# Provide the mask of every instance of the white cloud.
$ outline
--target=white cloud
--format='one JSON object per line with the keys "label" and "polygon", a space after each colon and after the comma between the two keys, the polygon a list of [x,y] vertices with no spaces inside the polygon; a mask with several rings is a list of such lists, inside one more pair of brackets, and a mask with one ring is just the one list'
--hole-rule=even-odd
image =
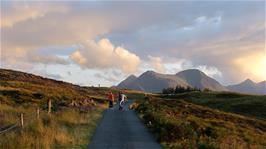
{"label": "white cloud", "polygon": [[211,77],[219,80],[220,79],[223,77],[222,73],[217,67],[205,65],[201,65],[193,64],[192,61],[190,61],[186,59],[172,59],[174,58],[162,59],[161,57],[157,57],[149,56],[147,57],[151,60],[148,63],[151,68],[158,72],[165,73],[174,74],[181,71],[188,69],[198,69],[205,73],[206,74]]}
{"label": "white cloud", "polygon": [[208,19],[204,16],[201,16],[197,18],[194,20],[198,23],[203,23]]}
{"label": "white cloud", "polygon": [[0,27],[11,27],[15,24],[32,19],[35,19],[40,17],[44,17],[46,14],[51,13],[63,13],[67,11],[68,11],[69,8],[65,5],[56,5],[51,3],[43,2],[39,2],[29,3],[22,1],[11,2],[7,2],[3,1],[5,2],[1,2],[1,25]]}
{"label": "white cloud", "polygon": [[111,68],[118,69],[124,72],[125,73],[132,73],[136,72],[140,63],[140,58],[136,55],[128,50],[124,48],[119,46],[116,47],[107,39],[104,38],[96,42],[93,40],[89,40],[83,43],[81,47],[70,55],[70,57],[73,61],[81,66],[81,67],[86,68],[94,68],[107,69]]}
{"label": "white cloud", "polygon": [[195,67],[200,70],[209,76],[215,78],[221,78],[222,77],[222,73],[218,68],[211,66],[202,65]]}
{"label": "white cloud", "polygon": [[34,54],[30,54],[32,55],[28,55],[27,60],[33,63],[51,64],[60,64],[65,65],[69,64],[69,61],[66,59],[59,57],[55,55],[46,55]]}
{"label": "white cloud", "polygon": [[148,57],[150,61],[149,62],[149,66],[150,64],[151,68],[160,73],[165,73],[166,69],[165,71],[165,67],[163,63],[162,64],[162,59],[160,57],[156,57],[149,55],[148,56]]}
{"label": "white cloud", "polygon": [[75,52],[71,54],[70,58],[72,59],[77,63],[81,65],[85,65],[87,61],[87,59],[82,56],[80,51],[75,51]]}
{"label": "white cloud", "polygon": [[15,48],[11,50],[1,50],[1,65],[6,68],[10,68],[22,70],[31,70],[35,64],[46,64],[44,65],[53,64],[58,64],[65,65],[69,64],[69,60],[66,59],[55,55],[49,54],[51,55],[44,55],[39,53],[34,50],[29,50],[21,48]]}
{"label": "white cloud", "polygon": [[95,72],[94,77],[105,80],[106,81],[113,83],[115,82],[119,82],[121,80],[119,80],[115,77],[108,75],[106,75],[102,73],[96,73]]}
{"label": "white cloud", "polygon": [[193,65],[191,61],[184,59],[172,59],[174,60],[169,59],[164,65],[165,65],[166,71],[167,73],[174,74],[178,72],[186,69],[193,68]]}

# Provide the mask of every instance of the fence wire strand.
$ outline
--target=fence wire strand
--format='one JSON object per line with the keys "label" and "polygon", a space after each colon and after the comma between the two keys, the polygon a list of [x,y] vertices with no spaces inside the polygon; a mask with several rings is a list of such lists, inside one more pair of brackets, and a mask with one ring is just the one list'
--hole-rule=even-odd
{"label": "fence wire strand", "polygon": [[10,126],[10,127],[4,130],[0,131],[0,135],[5,133],[6,132],[7,132],[17,127],[19,125],[17,123]]}
{"label": "fence wire strand", "polygon": [[[24,126],[28,125],[30,123],[35,120],[34,117],[37,118],[37,113],[34,113],[30,115],[25,115],[23,112],[23,120],[27,123],[24,123]],[[12,130],[14,130],[14,129],[19,127],[20,125],[20,123],[19,122],[15,122],[17,123],[13,124],[6,129],[0,131],[0,135],[1,135]],[[46,113],[47,111],[40,109],[39,111],[40,113],[39,113],[41,116],[41,112],[42,113]]]}

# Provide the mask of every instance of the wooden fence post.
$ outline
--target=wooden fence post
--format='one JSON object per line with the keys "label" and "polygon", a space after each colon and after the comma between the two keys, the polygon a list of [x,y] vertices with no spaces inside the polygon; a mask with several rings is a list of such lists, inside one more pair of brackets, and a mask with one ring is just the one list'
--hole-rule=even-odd
{"label": "wooden fence post", "polygon": [[48,114],[51,114],[51,105],[52,107],[51,99],[48,99]]}
{"label": "wooden fence post", "polygon": [[24,122],[23,113],[21,113],[20,116],[20,123],[21,127],[24,127]]}
{"label": "wooden fence post", "polygon": [[40,115],[40,110],[38,106],[37,111],[37,119],[39,119]]}

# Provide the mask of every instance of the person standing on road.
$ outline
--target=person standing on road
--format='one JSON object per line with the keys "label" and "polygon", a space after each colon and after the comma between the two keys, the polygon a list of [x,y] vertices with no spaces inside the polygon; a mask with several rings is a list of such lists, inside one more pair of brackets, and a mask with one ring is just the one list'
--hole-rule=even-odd
{"label": "person standing on road", "polygon": [[123,107],[127,98],[125,94],[121,93],[121,101],[119,103],[119,110],[123,110]]}
{"label": "person standing on road", "polygon": [[121,94],[122,96],[122,92],[120,90],[118,93],[118,105],[122,99]]}
{"label": "person standing on road", "polygon": [[113,108],[114,96],[112,92],[111,91],[108,93],[109,107],[109,108]]}

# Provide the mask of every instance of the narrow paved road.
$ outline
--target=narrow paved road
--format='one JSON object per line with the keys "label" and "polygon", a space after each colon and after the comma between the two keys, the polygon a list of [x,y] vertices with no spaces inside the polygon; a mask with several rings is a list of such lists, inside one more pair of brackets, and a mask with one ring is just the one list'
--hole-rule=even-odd
{"label": "narrow paved road", "polygon": [[132,101],[128,101],[125,107],[124,111],[119,111],[117,106],[114,107],[114,109],[109,109],[105,111],[104,116],[100,124],[97,128],[95,133],[89,146],[89,149],[161,149],[161,146],[156,142],[152,136],[141,122],[133,110],[129,110],[128,108]]}

